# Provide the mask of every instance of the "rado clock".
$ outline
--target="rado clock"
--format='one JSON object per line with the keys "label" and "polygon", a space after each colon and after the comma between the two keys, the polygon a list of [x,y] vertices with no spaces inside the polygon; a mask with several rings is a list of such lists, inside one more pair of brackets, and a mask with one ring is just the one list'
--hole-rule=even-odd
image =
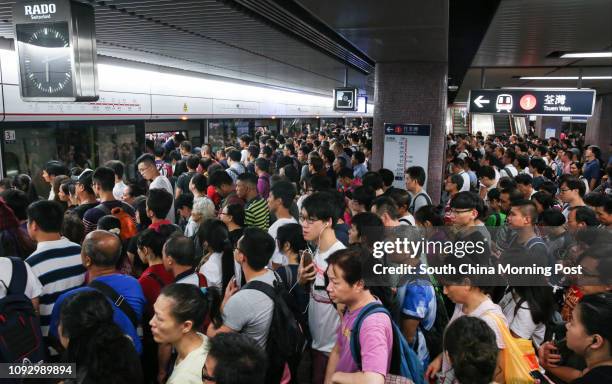
{"label": "rado clock", "polygon": [[96,64],[96,53],[93,8],[87,5],[67,0],[57,0],[49,2],[33,1],[19,2],[13,8],[15,24],[15,35],[19,64],[21,96],[25,101],[89,101],[98,99],[98,90]]}

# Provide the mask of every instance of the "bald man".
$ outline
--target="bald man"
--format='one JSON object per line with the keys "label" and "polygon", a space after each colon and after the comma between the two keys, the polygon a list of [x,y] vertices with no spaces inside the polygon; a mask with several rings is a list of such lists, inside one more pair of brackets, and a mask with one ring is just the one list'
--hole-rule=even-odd
{"label": "bald man", "polygon": [[116,266],[122,255],[122,243],[119,237],[109,231],[95,230],[88,234],[82,244],[81,257],[83,265],[87,271],[89,282],[88,286],[77,288],[62,294],[56,301],[51,317],[50,336],[59,340],[58,327],[62,302],[68,298],[83,291],[95,289],[106,295],[114,310],[114,320],[117,324],[132,341],[138,353],[142,354],[142,342],[137,333],[137,329],[141,321],[146,300],[138,280],[130,276],[124,275],[117,271]]}

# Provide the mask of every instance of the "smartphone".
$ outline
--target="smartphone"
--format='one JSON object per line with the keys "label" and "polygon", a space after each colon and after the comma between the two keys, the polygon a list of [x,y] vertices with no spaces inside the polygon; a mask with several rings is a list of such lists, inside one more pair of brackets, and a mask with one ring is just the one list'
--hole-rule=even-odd
{"label": "smartphone", "polygon": [[534,370],[529,373],[531,377],[532,377],[535,379],[540,380],[540,383],[543,384],[550,382],[545,378],[541,372],[537,370]]}
{"label": "smartphone", "polygon": [[311,251],[307,249],[302,251],[303,266],[306,267],[308,267],[313,261],[313,256]]}

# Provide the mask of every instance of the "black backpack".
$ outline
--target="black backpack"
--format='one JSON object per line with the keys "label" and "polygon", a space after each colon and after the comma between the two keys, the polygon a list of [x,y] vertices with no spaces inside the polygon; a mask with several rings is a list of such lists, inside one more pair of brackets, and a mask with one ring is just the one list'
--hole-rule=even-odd
{"label": "black backpack", "polygon": [[422,323],[418,324],[423,333],[430,358],[434,358],[444,351],[442,349],[444,331],[449,322],[449,319],[440,287],[433,276],[430,276],[431,282],[435,293],[436,303],[436,316],[432,327],[428,330],[422,327]]}
{"label": "black backpack", "polygon": [[297,383],[297,368],[306,343],[306,338],[303,330],[298,321],[298,310],[293,298],[286,288],[284,283],[277,278],[276,279],[273,287],[268,284],[261,281],[252,281],[246,284],[242,289],[253,289],[261,292],[267,295],[274,303],[273,314],[266,346],[266,350],[268,357],[268,367],[266,375],[266,383],[273,384],[278,384],[283,376],[285,364],[287,364],[291,372],[291,383]]}
{"label": "black backpack", "polygon": [[10,257],[12,264],[12,276],[8,287],[4,284],[7,292],[5,297],[0,300],[0,363],[30,363],[35,364],[45,361],[45,350],[39,320],[31,301],[25,294],[26,285],[28,276],[25,261],[14,257]]}

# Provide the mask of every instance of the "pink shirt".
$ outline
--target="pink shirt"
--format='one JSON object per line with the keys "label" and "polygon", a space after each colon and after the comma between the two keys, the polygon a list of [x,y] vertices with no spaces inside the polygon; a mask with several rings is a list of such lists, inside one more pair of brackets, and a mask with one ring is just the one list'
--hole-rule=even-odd
{"label": "pink shirt", "polygon": [[[359,336],[361,349],[362,372],[372,372],[379,373],[384,376],[389,372],[392,354],[393,338],[393,332],[390,317],[383,313],[377,313],[368,316],[362,323]],[[347,311],[343,318],[337,333],[337,342],[340,352],[340,357],[335,371],[350,373],[360,371],[352,357],[350,347],[350,337],[353,324],[355,320],[362,308],[353,312]]]}

